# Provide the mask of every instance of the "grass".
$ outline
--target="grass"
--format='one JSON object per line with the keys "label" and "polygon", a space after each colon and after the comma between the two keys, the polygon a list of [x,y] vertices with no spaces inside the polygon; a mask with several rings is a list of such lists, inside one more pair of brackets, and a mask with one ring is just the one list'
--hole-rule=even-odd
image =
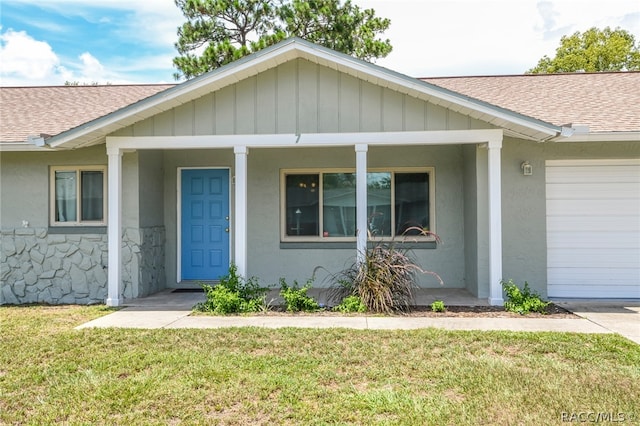
{"label": "grass", "polygon": [[498,424],[560,424],[563,413],[591,412],[640,417],[640,347],[617,335],[589,335],[550,333],[478,332],[434,330],[396,331],[232,328],[199,330],[72,329],[76,325],[107,313],[105,307],[0,307],[0,424],[403,424],[449,424],[453,425]]}

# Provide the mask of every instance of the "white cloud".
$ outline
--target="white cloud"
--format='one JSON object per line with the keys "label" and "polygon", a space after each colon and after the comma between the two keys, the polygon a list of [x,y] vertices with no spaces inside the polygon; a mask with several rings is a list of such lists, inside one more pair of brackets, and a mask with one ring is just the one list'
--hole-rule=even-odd
{"label": "white cloud", "polygon": [[25,32],[10,29],[0,34],[0,77],[3,85],[7,85],[14,81],[26,81],[30,84],[48,83],[52,78],[61,73],[60,60],[48,43],[35,40]]}
{"label": "white cloud", "polygon": [[[124,38],[135,37],[138,41],[154,45],[166,45],[168,49],[173,49],[173,44],[176,40],[177,27],[183,23],[184,19],[180,10],[175,4],[173,0],[90,0],[57,0],[55,1],[39,1],[37,6],[61,16],[71,17],[78,16],[89,22],[100,23],[111,23],[114,27],[114,31]],[[126,13],[125,18],[114,22],[108,17],[99,15],[99,10],[113,10]],[[14,3],[20,3],[33,4],[33,0],[9,0]],[[40,25],[49,25],[45,23]]]}
{"label": "white cloud", "polygon": [[81,83],[125,83],[129,82],[126,76],[110,72],[90,52],[84,52],[78,57],[78,61],[66,61],[62,66],[62,61],[47,42],[36,40],[24,31],[15,31],[9,28],[7,31],[0,33],[0,85],[7,86],[60,85],[67,81],[77,81]]}
{"label": "white cloud", "polygon": [[[137,53],[124,50],[119,54],[106,57],[86,52],[78,58],[73,57],[74,53],[69,52],[63,56],[60,52],[54,53],[58,64],[65,64],[50,72],[46,79],[36,81],[25,75],[17,76],[10,80],[6,76],[0,84],[7,85],[61,84],[65,81],[96,82],[117,84],[155,82],[160,74],[162,79],[172,80],[172,59],[175,55],[174,43],[177,39],[177,29],[184,19],[179,8],[175,4],[173,0],[93,0],[89,3],[85,0],[38,1],[37,7],[51,13],[52,19],[39,22],[29,22],[44,30],[58,34],[64,34],[55,18],[59,16],[73,19],[80,17],[87,22],[105,24],[109,25],[109,32],[102,37],[109,37],[115,44],[122,40],[130,40],[138,46]],[[33,5],[33,0],[0,0]],[[111,12],[116,12],[120,18],[114,20]],[[89,38],[95,35],[87,34]]]}
{"label": "white cloud", "polygon": [[173,1],[161,0],[154,0],[146,1],[137,1],[132,4],[135,14],[134,18],[127,21],[124,30],[126,34],[138,33],[141,39],[151,44],[168,46],[166,47],[173,51],[175,42],[177,41],[177,28],[181,26],[185,19],[180,10]]}
{"label": "white cloud", "polygon": [[79,72],[79,80],[83,81],[100,82],[105,79],[105,69],[103,65],[93,56],[89,52],[84,52],[78,57],[81,61],[81,66]]}

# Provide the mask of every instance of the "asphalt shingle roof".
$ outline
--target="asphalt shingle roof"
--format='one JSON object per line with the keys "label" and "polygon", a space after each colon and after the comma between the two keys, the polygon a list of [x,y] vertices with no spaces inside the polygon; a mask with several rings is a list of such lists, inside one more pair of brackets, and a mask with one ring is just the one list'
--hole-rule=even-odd
{"label": "asphalt shingle roof", "polygon": [[71,129],[141,100],[173,86],[166,85],[115,85],[93,86],[59,86],[37,87],[0,87],[0,142],[24,142],[29,135],[39,136],[40,134],[55,135]]}
{"label": "asphalt shingle roof", "polygon": [[570,124],[588,126],[591,132],[617,132],[640,131],[640,72],[620,72],[618,73],[586,73],[531,75],[437,78],[422,78],[427,82],[558,126]]}
{"label": "asphalt shingle roof", "polygon": [[[424,81],[509,110],[559,126],[571,124],[588,126],[591,132],[619,132],[640,131],[640,72],[622,72],[618,73],[590,73],[500,76],[423,78]],[[45,87],[0,87],[0,142],[11,142],[24,143],[29,135],[56,135],[103,116],[174,86],[170,84],[158,85],[57,86]]]}

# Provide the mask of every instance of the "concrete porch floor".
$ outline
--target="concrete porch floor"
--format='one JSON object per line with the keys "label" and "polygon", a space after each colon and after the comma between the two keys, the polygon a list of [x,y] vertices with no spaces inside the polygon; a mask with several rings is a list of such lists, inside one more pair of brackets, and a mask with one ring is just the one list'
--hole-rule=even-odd
{"label": "concrete porch floor", "polygon": [[[174,292],[175,289],[167,289],[143,298],[128,299],[124,301],[124,306],[131,307],[152,307],[170,309],[189,309],[197,303],[205,300],[204,293],[200,292]],[[440,300],[444,302],[446,306],[489,306],[488,299],[480,299],[474,296],[464,289],[421,288],[416,291],[415,296],[415,304],[419,306],[429,306],[434,300]],[[312,296],[320,303],[326,306],[330,290],[325,288],[313,288],[308,291],[308,295]],[[277,305],[283,300],[279,297],[279,289],[271,289],[267,295],[267,302]]]}

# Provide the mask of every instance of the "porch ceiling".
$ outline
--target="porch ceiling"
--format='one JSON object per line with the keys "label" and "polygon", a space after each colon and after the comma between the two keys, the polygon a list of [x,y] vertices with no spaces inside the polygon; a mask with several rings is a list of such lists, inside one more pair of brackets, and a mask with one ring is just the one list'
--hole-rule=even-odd
{"label": "porch ceiling", "polygon": [[104,143],[106,136],[120,129],[186,103],[292,60],[300,58],[321,65],[386,88],[421,99],[488,123],[504,130],[506,135],[540,141],[558,136],[563,131],[560,127],[492,105],[482,101],[439,87],[313,44],[300,39],[289,39],[230,64],[166,90],[137,103],[130,105],[105,116],[53,137],[47,141],[50,147],[63,149],[76,148]]}

